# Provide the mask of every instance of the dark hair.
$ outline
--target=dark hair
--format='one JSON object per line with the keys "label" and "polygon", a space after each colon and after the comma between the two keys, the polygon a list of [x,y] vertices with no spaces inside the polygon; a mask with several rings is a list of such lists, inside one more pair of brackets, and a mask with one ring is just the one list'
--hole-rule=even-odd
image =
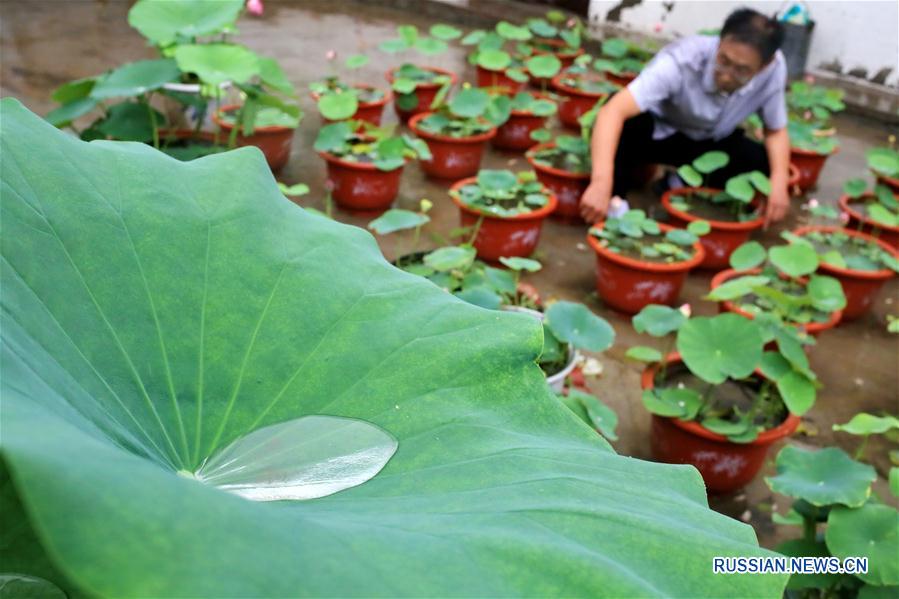
{"label": "dark hair", "polygon": [[727,18],[721,30],[720,36],[722,39],[729,36],[736,41],[753,47],[759,52],[763,63],[768,63],[782,44],[784,36],[783,28],[779,22],[756,11],[748,8],[741,8],[732,12]]}

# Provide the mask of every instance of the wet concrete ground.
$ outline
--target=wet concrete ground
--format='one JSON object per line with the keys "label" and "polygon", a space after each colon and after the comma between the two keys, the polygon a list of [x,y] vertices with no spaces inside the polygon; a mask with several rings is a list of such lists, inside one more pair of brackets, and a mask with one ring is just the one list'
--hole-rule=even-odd
{"label": "wet concrete ground", "polygon": [[[332,72],[324,54],[332,48],[339,53],[338,64],[351,53],[366,52],[372,61],[351,77],[355,82],[385,85],[383,72],[407,60],[450,69],[460,74],[463,81],[474,81],[474,69],[467,64],[462,47],[454,47],[446,54],[432,59],[413,55],[388,55],[377,51],[377,43],[394,36],[396,24],[410,23],[425,29],[433,23],[416,15],[378,6],[364,6],[348,0],[278,2],[268,1],[264,18],[243,17],[237,38],[259,52],[277,57],[300,92],[300,103],[307,113],[296,133],[290,164],[276,177],[287,183],[306,182],[312,193],[298,200],[301,205],[324,209],[325,164],[311,148],[321,120],[305,91],[310,82]],[[15,96],[40,115],[55,107],[48,97],[53,88],[67,81],[96,74],[130,60],[154,57],[154,52],[126,22],[128,2],[33,0],[27,3],[2,2],[2,53],[0,87],[3,96]],[[806,416],[794,442],[816,446],[837,445],[851,452],[858,446],[855,437],[830,431],[833,424],[846,422],[858,411],[899,413],[898,337],[886,334],[886,314],[899,315],[899,283],[895,279],[885,287],[871,314],[823,334],[810,359],[824,386],[812,411]],[[584,244],[586,226],[565,225],[550,221],[545,224],[537,256],[545,269],[529,278],[545,298],[582,301],[611,322],[617,331],[616,346],[598,357],[604,367],[604,375],[590,382],[590,388],[619,414],[619,441],[614,444],[619,453],[649,459],[649,415],[640,403],[639,366],[623,358],[627,347],[652,341],[635,334],[627,318],[603,306],[594,291],[595,254]],[[884,143],[895,130],[877,122],[841,115],[836,122],[843,149],[826,164],[817,189],[808,196],[835,204],[843,180],[865,174],[864,149]],[[760,476],[743,492],[731,497],[710,499],[714,508],[754,524],[765,547],[798,533],[769,523],[774,498]],[[450,183],[428,180],[414,163],[406,166],[397,207],[415,209],[421,197],[435,202],[429,232],[445,236],[459,221],[446,192]],[[714,314],[716,306],[700,299],[708,289],[710,274],[693,273],[683,291],[682,300],[691,304],[695,313]],[[528,167],[521,154],[489,151],[482,166],[520,170]],[[878,438],[869,445],[868,455],[883,477],[889,468],[886,445]],[[411,238],[403,235],[379,239],[388,258],[410,250]],[[803,220],[799,198],[788,221],[763,235],[763,242],[774,242],[780,230],[792,228]],[[627,198],[636,206],[650,207],[658,202],[649,190],[637,190]],[[371,219],[334,211],[335,219],[364,227]],[[418,248],[434,247],[436,242],[425,234]],[[388,124],[397,121],[391,110],[385,113]]]}

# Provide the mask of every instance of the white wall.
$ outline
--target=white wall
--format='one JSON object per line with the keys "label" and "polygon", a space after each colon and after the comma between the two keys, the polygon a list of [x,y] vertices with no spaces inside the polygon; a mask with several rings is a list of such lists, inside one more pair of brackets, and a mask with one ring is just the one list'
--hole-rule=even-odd
{"label": "white wall", "polygon": [[[866,68],[868,80],[884,67],[893,69],[885,81],[887,85],[896,86],[899,81],[899,0],[807,0],[806,4],[815,24],[806,68],[817,69],[836,60],[841,64],[843,73],[859,67]],[[632,30],[671,37],[693,34],[700,29],[718,29],[731,10],[745,6],[766,14],[772,14],[788,4],[780,0],[745,1],[715,0],[637,0],[634,6],[622,9],[619,24]],[[634,0],[590,0],[590,20],[592,25],[603,25],[609,11],[621,4],[630,4]]]}

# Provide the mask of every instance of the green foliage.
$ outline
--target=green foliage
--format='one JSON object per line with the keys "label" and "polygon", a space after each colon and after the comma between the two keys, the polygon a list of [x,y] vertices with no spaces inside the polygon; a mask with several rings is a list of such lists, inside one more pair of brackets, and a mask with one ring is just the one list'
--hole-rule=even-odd
{"label": "green foliage", "polygon": [[[786,579],[775,574],[724,579],[709,572],[713,555],[773,555],[759,548],[751,527],[709,511],[700,478],[691,470],[620,457],[557,405],[533,362],[540,351],[540,327],[520,316],[484,312],[386,264],[368,233],[308,213],[282,196],[258,151],[242,149],[183,163],[136,144],[84,143],[53,128],[9,98],[0,105],[4,198],[2,392],[3,438],[0,495],[3,513],[18,525],[4,528],[3,568],[48,579],[70,596],[186,596],[383,595],[520,595],[542,588],[561,588],[573,596],[662,594],[778,596]],[[253,502],[186,475],[234,441],[272,425],[323,414],[367,421],[396,438],[400,448],[380,474],[356,487],[311,501]],[[660,505],[679,514],[676,522],[659,512]],[[570,577],[570,564],[581,563],[580,576]]]}
{"label": "green foliage", "polygon": [[899,153],[893,147],[882,147],[867,150],[865,154],[869,168],[877,174],[890,177],[896,177],[899,173]]}
{"label": "green foliage", "polygon": [[630,210],[620,217],[607,219],[600,228],[594,227],[590,229],[590,234],[599,239],[602,245],[613,252],[652,262],[671,263],[687,260],[694,255],[698,237],[689,231],[680,229],[672,229],[663,234],[657,222],[649,217],[641,210]]}
{"label": "green foliage", "polygon": [[639,313],[632,318],[632,325],[637,333],[645,333],[655,337],[662,337],[678,331],[687,320],[687,316],[680,310],[666,306],[654,304],[648,304]]}
{"label": "green foliage", "polygon": [[102,100],[114,97],[128,97],[141,95],[160,88],[166,83],[174,81],[180,76],[179,67],[173,59],[157,59],[155,60],[144,60],[126,64],[110,72],[99,80],[92,88],[89,95],[96,100]]}
{"label": "green foliage", "polygon": [[471,137],[488,131],[507,122],[511,112],[511,99],[502,95],[491,95],[482,88],[468,88],[460,91],[446,104],[441,106],[432,114],[419,121],[418,126],[421,130],[436,134],[459,138]]}
{"label": "green foliage", "polygon": [[580,418],[610,441],[617,441],[617,436],[615,432],[618,422],[617,414],[608,406],[594,396],[572,387],[568,391],[567,395],[557,395],[559,399]]}
{"label": "green foliage", "polygon": [[836,424],[832,427],[834,431],[839,431],[848,433],[853,435],[866,436],[873,434],[882,434],[892,430],[899,430],[899,418],[891,415],[883,416],[877,416],[866,413],[858,413],[849,422],[843,425]]}
{"label": "green foliage", "polygon": [[408,159],[426,159],[430,157],[430,153],[425,143],[405,135],[394,135],[391,129],[379,127],[363,121],[340,121],[326,125],[320,129],[314,144],[315,151],[325,152],[345,161],[363,163],[371,163],[381,171],[391,171],[402,167]]}
{"label": "green foliage", "polygon": [[728,379],[741,379],[750,375],[757,368],[762,356],[763,340],[757,324],[736,314],[725,313],[712,317],[695,317],[682,324],[678,329],[677,340],[677,348],[684,362],[693,374],[707,382],[718,385]]}
{"label": "green foliage", "polygon": [[212,2],[205,0],[179,0],[175,2],[160,2],[156,0],[139,0],[129,9],[128,23],[157,46],[167,46],[174,43],[183,43],[202,36],[211,36],[231,32],[244,4],[243,0],[219,0]]}
{"label": "green foliage", "polygon": [[788,122],[787,128],[790,141],[792,147],[824,155],[829,155],[836,151],[838,145],[836,135],[824,135],[816,134],[817,130],[814,125],[791,118]]}
{"label": "green foliage", "polygon": [[529,172],[515,174],[507,170],[499,170],[481,169],[475,183],[465,185],[449,192],[463,203],[478,212],[503,217],[511,217],[532,212],[541,209],[549,203],[550,191]]}
{"label": "green foliage", "polygon": [[758,241],[750,241],[741,245],[733,252],[729,258],[730,267],[736,270],[748,270],[756,267],[763,263],[767,257],[767,253],[764,247]]}
{"label": "green foliage", "polygon": [[790,118],[810,124],[813,128],[822,129],[829,127],[833,113],[840,112],[846,108],[842,100],[844,94],[843,90],[811,84],[804,81],[793,81],[786,97]]}
{"label": "green foliage", "polygon": [[766,477],[766,481],[773,491],[799,499],[819,507],[835,504],[851,507],[859,507],[866,503],[871,493],[870,486],[876,478],[876,472],[872,467],[853,460],[841,449],[833,447],[816,450],[807,450],[788,445],[781,450],[776,459],[777,474],[772,477]]}
{"label": "green foliage", "polygon": [[400,209],[390,209],[368,224],[368,228],[380,235],[384,235],[403,230],[414,229],[422,226],[430,222],[430,218],[426,214]]}
{"label": "green foliage", "polygon": [[606,350],[614,343],[615,332],[606,320],[592,313],[587,307],[582,304],[566,301],[556,301],[550,305],[546,312],[546,323],[558,340],[571,344],[576,348],[597,352]]}

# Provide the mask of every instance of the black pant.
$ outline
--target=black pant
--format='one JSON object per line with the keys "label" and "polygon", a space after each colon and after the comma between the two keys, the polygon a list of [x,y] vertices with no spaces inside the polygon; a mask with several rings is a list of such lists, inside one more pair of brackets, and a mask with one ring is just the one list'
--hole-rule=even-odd
{"label": "black pant", "polygon": [[679,132],[658,140],[653,139],[654,122],[651,113],[645,112],[627,120],[624,124],[615,159],[613,194],[623,196],[633,187],[635,173],[642,164],[663,164],[677,167],[689,163],[706,152],[713,150],[725,151],[731,157],[728,165],[706,176],[705,181],[706,186],[722,188],[727,179],[741,173],[756,170],[769,174],[769,165],[766,151],[763,144],[746,137],[742,129],[738,128],[729,136],[717,141],[712,139],[695,140]]}

